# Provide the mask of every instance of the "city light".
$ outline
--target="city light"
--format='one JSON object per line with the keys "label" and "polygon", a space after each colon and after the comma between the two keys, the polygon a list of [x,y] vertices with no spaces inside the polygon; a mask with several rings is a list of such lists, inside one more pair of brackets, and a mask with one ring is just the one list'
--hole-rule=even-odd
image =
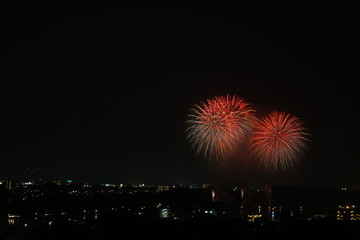
{"label": "city light", "polygon": [[[100,205],[81,208],[77,211],[61,208],[56,210],[47,209],[46,211],[40,207],[35,208],[30,217],[20,216],[16,211],[8,214],[7,219],[8,226],[16,227],[20,226],[24,229],[31,229],[35,225],[44,224],[52,229],[60,219],[66,220],[69,224],[81,225],[86,224],[96,224],[111,211],[115,216],[126,212],[127,216],[137,217],[147,219],[161,219],[165,221],[186,221],[199,218],[218,219],[231,219],[234,215],[237,219],[242,219],[252,224],[266,224],[270,222],[281,224],[288,219],[295,221],[306,221],[332,219],[344,222],[360,221],[360,216],[355,203],[350,201],[345,204],[336,204],[334,208],[328,207],[329,213],[321,212],[322,206],[316,205],[312,206],[308,203],[290,207],[285,204],[278,204],[276,198],[281,197],[291,196],[293,189],[284,187],[279,190],[266,188],[250,187],[234,187],[228,188],[228,194],[232,195],[233,206],[229,207],[222,200],[223,196],[221,191],[215,192],[211,185],[176,185],[176,188],[172,188],[173,184],[161,185],[131,184],[113,188],[110,183],[89,185],[84,188],[84,184],[59,185],[55,182],[51,181],[53,191],[58,193],[57,198],[76,203],[81,206],[79,200],[92,201],[94,195],[98,199],[110,199],[105,207]],[[28,205],[44,201],[52,201],[48,197],[50,193],[47,184],[42,185],[38,183],[32,185],[20,184],[13,180],[12,189],[4,188],[11,197]],[[307,194],[307,189],[293,191],[297,198],[289,197],[299,202],[301,198],[313,199],[314,194]],[[334,194],[344,194],[337,190],[334,190]],[[136,202],[128,201],[124,199],[136,199]],[[199,202],[189,204],[191,200]],[[282,194],[277,196],[277,191]]]}
{"label": "city light", "polygon": [[356,209],[355,205],[340,205],[339,204],[338,209],[336,212],[336,220],[341,221],[360,221],[360,213],[357,213],[357,209]]}
{"label": "city light", "polygon": [[262,215],[260,214],[255,214],[253,215],[247,215],[248,219],[246,220],[249,222],[253,222],[254,223],[258,218],[262,218]]}

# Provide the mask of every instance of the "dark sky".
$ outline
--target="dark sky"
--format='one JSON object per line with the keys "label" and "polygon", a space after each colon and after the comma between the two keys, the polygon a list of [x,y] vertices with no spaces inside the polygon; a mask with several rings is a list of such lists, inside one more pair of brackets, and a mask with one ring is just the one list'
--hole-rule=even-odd
{"label": "dark sky", "polygon": [[[358,115],[360,101],[358,96],[359,62],[359,30],[356,7],[344,4],[308,5],[304,3],[289,5],[268,2],[264,5],[247,3],[242,5],[145,5],[129,3],[122,5],[41,5],[13,3],[1,7],[1,83],[0,178],[28,179],[26,167],[40,168],[39,176],[49,179],[71,179],[78,181],[128,183],[199,183],[213,181],[219,175],[227,175],[231,181],[250,184],[279,184],[312,187],[335,187],[344,186],[360,188],[359,120]],[[255,166],[226,167],[216,172],[213,165],[195,154],[185,140],[185,119],[192,105],[211,97],[228,93],[238,95],[251,103],[261,117],[275,110],[285,111],[300,117],[312,136],[308,157],[294,169],[271,176]]]}

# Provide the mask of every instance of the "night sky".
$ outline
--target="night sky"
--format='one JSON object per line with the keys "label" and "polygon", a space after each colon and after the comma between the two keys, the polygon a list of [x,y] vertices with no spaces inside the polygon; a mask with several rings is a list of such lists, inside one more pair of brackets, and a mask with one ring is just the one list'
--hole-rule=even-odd
{"label": "night sky", "polygon": [[[261,5],[248,3],[241,5],[145,5],[129,3],[122,5],[41,5],[13,3],[1,6],[1,74],[0,177],[21,180],[29,178],[26,167],[40,168],[39,176],[48,179],[71,179],[75,181],[127,183],[197,183],[210,182],[216,179],[249,185],[277,184],[310,187],[338,187],[345,186],[360,189],[359,118],[359,28],[356,7],[343,3],[320,5],[307,5],[303,3],[288,5],[269,3]],[[293,169],[273,175],[250,163],[234,164],[216,171],[216,165],[196,155],[185,139],[185,121],[191,105],[215,96],[235,93],[253,105],[259,117],[276,110],[292,113],[302,120],[312,136],[307,157]]]}

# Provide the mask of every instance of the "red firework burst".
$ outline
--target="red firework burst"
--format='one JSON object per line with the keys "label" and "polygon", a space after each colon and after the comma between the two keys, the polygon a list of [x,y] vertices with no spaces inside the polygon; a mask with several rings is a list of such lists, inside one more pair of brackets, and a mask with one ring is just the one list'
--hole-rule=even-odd
{"label": "red firework burst", "polygon": [[220,96],[199,104],[200,105],[195,104],[187,118],[189,118],[186,122],[188,126],[186,130],[187,138],[194,149],[197,149],[197,153],[203,152],[202,153],[211,160],[215,158],[217,161],[224,158],[233,148],[246,139],[250,134],[254,125],[255,120],[254,111],[249,104],[239,97],[228,95],[226,97]]}
{"label": "red firework burst", "polygon": [[255,157],[259,162],[264,165],[265,169],[274,172],[280,168],[284,170],[291,166],[291,167],[303,157],[307,149],[306,143],[307,143],[309,135],[304,127],[302,122],[296,117],[289,114],[286,115],[284,112],[280,112],[274,111],[266,117],[259,121],[257,128],[254,130],[252,140],[252,146]]}

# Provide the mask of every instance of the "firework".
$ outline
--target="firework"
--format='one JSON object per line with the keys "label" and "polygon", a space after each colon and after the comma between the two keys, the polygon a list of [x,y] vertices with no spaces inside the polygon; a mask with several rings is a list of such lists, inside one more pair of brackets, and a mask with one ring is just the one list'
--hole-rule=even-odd
{"label": "firework", "polygon": [[281,112],[274,111],[266,117],[258,122],[258,125],[253,133],[252,142],[252,147],[255,157],[259,162],[259,163],[264,165],[265,169],[274,172],[280,169],[286,170],[288,167],[292,167],[305,155],[307,148],[306,144],[309,139],[309,135],[303,125],[303,124],[297,117]]}
{"label": "firework", "polygon": [[206,158],[219,160],[224,158],[229,153],[237,146],[248,138],[254,125],[255,115],[254,117],[255,112],[248,103],[239,97],[228,95],[225,97],[215,97],[205,102],[202,102],[193,106],[186,122],[188,126],[186,130],[187,138],[197,153],[203,153]]}

